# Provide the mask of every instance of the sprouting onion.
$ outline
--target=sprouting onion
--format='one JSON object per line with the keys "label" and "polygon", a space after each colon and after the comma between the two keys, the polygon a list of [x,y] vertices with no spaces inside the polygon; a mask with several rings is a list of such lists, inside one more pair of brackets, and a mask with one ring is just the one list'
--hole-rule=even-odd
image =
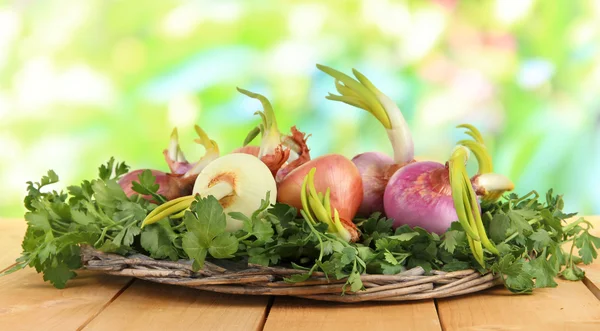
{"label": "sprouting onion", "polygon": [[[258,111],[254,114],[261,116],[261,123],[252,129],[247,135],[242,145],[244,146],[233,151],[255,155],[262,159],[276,175],[277,182],[282,181],[291,171],[305,163],[311,159],[309,150],[307,146],[307,135],[299,130],[294,126],[290,128],[291,133],[286,135],[280,132],[276,120],[272,106],[266,97],[249,91],[238,88],[238,91],[246,95],[259,100],[263,106],[264,111]],[[258,150],[253,146],[247,146],[261,133],[261,144]]]}
{"label": "sprouting onion", "polygon": [[[189,163],[186,158],[179,145],[178,133],[176,127],[172,132],[170,140],[169,147],[163,151],[164,156],[171,172],[169,173],[157,170],[151,170],[151,174],[155,177],[159,188],[156,196],[164,196],[167,200],[171,200],[191,194],[198,174],[211,162],[219,157],[219,149],[217,143],[209,138],[205,131],[197,125],[195,125],[195,130],[199,138],[194,141],[205,147],[205,153],[196,163]],[[119,184],[128,197],[138,193],[133,190],[133,183],[139,181],[138,176],[142,174],[146,169],[137,169],[126,174],[119,180]],[[142,195],[144,199],[157,202],[153,196],[149,195]]]}
{"label": "sprouting onion", "polygon": [[331,191],[328,187],[323,196],[323,192],[317,192],[314,181],[317,169],[313,167],[304,178],[300,192],[302,208],[301,212],[305,219],[313,225],[318,221],[328,225],[328,232],[334,234],[347,242],[354,242],[358,240],[359,236],[357,227],[351,222],[342,222],[337,208],[332,208],[330,198]]}
{"label": "sprouting onion", "polygon": [[385,128],[393,150],[393,158],[379,152],[368,152],[357,155],[351,160],[356,164],[363,179],[363,194],[364,198],[358,212],[363,216],[367,216],[376,211],[383,212],[383,193],[388,181],[397,169],[414,161],[414,146],[409,127],[400,110],[392,100],[378,89],[374,85],[368,78],[353,68],[353,73],[356,79],[329,67],[317,64],[318,68],[334,78],[336,89],[340,95],[329,94],[326,98],[330,100],[339,101],[365,110],[374,116]]}
{"label": "sprouting onion", "polygon": [[[267,98],[262,95],[240,88],[236,88],[240,93],[260,101],[263,107],[263,111],[258,111],[254,114],[261,116],[261,124],[258,126],[259,130],[253,129],[250,136],[256,136],[260,132],[262,136],[260,148],[257,156],[267,165],[274,177],[290,156],[290,149],[284,147],[281,143],[281,136],[274,113],[272,105]],[[248,136],[245,140],[249,140]]]}

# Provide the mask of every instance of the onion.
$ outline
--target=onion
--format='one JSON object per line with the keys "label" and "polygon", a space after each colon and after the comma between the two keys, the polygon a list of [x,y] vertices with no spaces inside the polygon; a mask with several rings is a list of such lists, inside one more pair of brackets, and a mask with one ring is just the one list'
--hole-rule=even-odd
{"label": "onion", "polygon": [[[289,157],[290,153],[290,149],[283,149],[283,146],[278,146],[272,154],[268,154],[261,157],[260,160],[269,168],[271,172],[274,177],[281,171],[286,161]],[[246,146],[235,149],[232,154],[238,153],[252,155],[256,157],[260,154],[260,147],[256,146]]]}
{"label": "onion", "polygon": [[[514,188],[514,184],[507,178],[499,174],[492,173],[493,169],[490,155],[487,151],[480,133],[477,129],[470,125],[461,125],[474,140],[461,140],[452,155],[451,159],[446,166],[436,162],[426,161],[412,163],[401,168],[390,178],[384,193],[384,207],[386,215],[395,220],[394,226],[399,226],[404,224],[421,227],[431,232],[441,234],[446,231],[452,222],[460,219],[455,207],[457,199],[455,190],[465,191],[465,187],[452,187],[451,182],[451,174],[453,170],[468,186],[468,191],[472,193],[474,202],[470,204],[470,208],[480,210],[476,195],[481,195],[483,199],[492,201],[499,198],[501,194]],[[478,173],[469,180],[464,164],[470,155],[469,151],[473,152],[478,162]],[[462,164],[455,160],[462,160]]]}
{"label": "onion", "polygon": [[[448,167],[436,162],[424,161],[410,164],[398,170],[390,179],[384,194],[384,204],[387,217],[394,218],[394,227],[405,225],[422,227],[430,232],[441,234],[447,230],[451,223],[458,220],[457,214],[454,205]],[[476,183],[487,181],[486,185],[502,187],[503,191],[512,189],[512,184],[507,178],[497,174],[479,175],[470,181],[474,192],[486,191],[486,187]]]}
{"label": "onion", "polygon": [[[276,177],[278,182],[286,176],[289,172],[310,159],[309,151],[306,145],[306,135],[297,130],[295,126],[291,128],[291,135],[284,135],[279,131],[272,105],[267,98],[262,95],[238,88],[238,92],[260,101],[263,107],[263,111],[258,111],[255,113],[261,117],[261,123],[250,131],[244,141],[244,147],[236,149],[234,152],[240,152],[254,155],[261,159],[271,171],[274,177]],[[261,143],[257,152],[254,146],[247,149],[247,144],[251,142],[260,133],[261,135]]]}
{"label": "onion", "polygon": [[222,206],[227,217],[227,224],[226,231],[235,231],[243,228],[243,222],[230,217],[229,212],[239,212],[245,215],[250,215],[257,210],[269,191],[269,204],[275,204],[277,194],[277,187],[274,179],[266,166],[255,157],[241,153],[236,153],[223,156],[212,162],[198,175],[193,188],[193,194],[204,196],[212,195],[217,198]]}
{"label": "onion", "polygon": [[[211,162],[219,157],[219,149],[217,143],[209,138],[203,129],[197,125],[194,126],[198,137],[195,141],[204,147],[206,151],[204,155],[196,163],[189,163],[186,159],[179,145],[177,128],[173,129],[170,139],[169,147],[162,152],[172,173],[167,173],[157,170],[150,169],[159,187],[157,193],[164,196],[168,200],[170,200],[191,194],[196,179],[198,174],[203,169]],[[132,190],[132,183],[138,180],[138,176],[147,169],[140,169],[128,173],[119,180],[119,184],[122,188],[128,197],[138,193]],[[155,202],[152,196],[148,195],[141,195],[144,199]]]}
{"label": "onion", "polygon": [[300,210],[302,207],[301,194],[303,181],[312,168],[316,168],[314,183],[316,190],[320,192],[324,192],[330,189],[330,198],[331,208],[338,210],[341,221],[347,226],[355,226],[352,222],[362,201],[363,195],[362,181],[357,167],[349,160],[342,155],[334,154],[329,154],[317,158],[305,163],[291,172],[279,183],[277,201],[288,204]]}
{"label": "onion", "polygon": [[336,88],[340,95],[328,94],[327,99],[343,102],[365,110],[372,114],[385,127],[394,152],[393,159],[379,152],[370,152],[357,155],[353,160],[360,171],[364,186],[364,197],[359,210],[360,215],[367,216],[376,211],[383,212],[383,194],[389,178],[399,168],[414,161],[414,145],[408,125],[399,109],[391,99],[379,90],[361,73],[353,68],[353,73],[356,79],[329,67],[321,65],[316,66],[321,70],[335,79]]}
{"label": "onion", "polygon": [[413,163],[398,170],[390,179],[384,194],[384,204],[387,217],[394,219],[394,228],[405,224],[412,227],[419,226],[430,232],[441,234],[449,228],[450,224],[458,219],[453,203],[448,170],[444,165],[434,162],[426,161]]}
{"label": "onion", "polygon": [[[186,176],[179,174],[171,174],[156,170],[151,170],[152,174],[156,179],[156,182],[159,186],[157,193],[164,196],[168,201],[179,197],[188,195],[192,193],[193,187],[197,176]],[[118,183],[128,197],[138,193],[133,190],[132,185],[133,181],[138,181],[138,176],[147,169],[138,169],[128,173],[121,178]],[[141,195],[144,199],[155,202],[151,195]]]}
{"label": "onion", "polygon": [[217,143],[209,138],[205,131],[200,126],[195,125],[195,130],[199,138],[194,141],[205,148],[205,153],[196,163],[189,163],[179,145],[179,142],[177,128],[174,128],[172,132],[169,147],[162,152],[172,174],[182,174],[187,176],[196,175],[209,163],[219,157],[220,153]]}
{"label": "onion", "polygon": [[374,212],[380,212],[384,210],[383,205],[383,197],[385,189],[389,179],[390,167],[395,164],[392,158],[380,152],[366,152],[356,156],[351,160],[357,167],[361,176],[363,185],[363,200],[357,214],[366,216],[370,215]]}
{"label": "onion", "polygon": [[142,223],[142,226],[154,223],[168,216],[172,218],[182,217],[198,195],[202,197],[212,196],[216,198],[223,208],[227,220],[226,231],[233,232],[243,228],[243,222],[233,218],[228,213],[233,212],[238,212],[248,216],[257,210],[268,195],[270,204],[275,204],[277,193],[277,187],[274,179],[267,166],[256,157],[242,153],[233,153],[218,158],[205,167],[195,180],[192,195],[182,197],[167,202],[159,206],[149,213]]}
{"label": "onion", "polygon": [[[497,255],[498,251],[488,238],[481,219],[480,206],[476,195],[476,191],[482,191],[485,197],[488,193],[485,187],[479,188],[474,186],[466,171],[466,162],[469,156],[469,149],[464,146],[458,146],[453,153],[447,165],[429,161],[418,162],[405,166],[397,171],[390,179],[384,193],[384,207],[387,216],[394,219],[394,228],[405,224],[414,227],[420,227],[430,232],[442,234],[450,227],[451,223],[458,220],[467,234],[470,247],[476,259],[481,265],[485,265],[483,247]],[[513,189],[513,183],[507,178],[497,174],[478,174],[476,183],[486,183],[498,191],[507,191]]]}

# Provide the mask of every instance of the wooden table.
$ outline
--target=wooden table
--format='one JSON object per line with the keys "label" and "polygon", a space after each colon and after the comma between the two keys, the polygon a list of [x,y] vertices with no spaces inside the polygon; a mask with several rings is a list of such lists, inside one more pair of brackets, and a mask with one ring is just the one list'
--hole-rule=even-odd
{"label": "wooden table", "polygon": [[[587,277],[584,282],[558,281],[558,288],[537,290],[531,295],[512,295],[501,287],[465,297],[405,303],[371,303],[347,305],[279,297],[275,298],[225,295],[151,283],[143,281],[83,272],[63,290],[58,290],[42,280],[42,276],[29,269],[0,278],[0,330],[141,330],[145,331],[154,330],[312,330],[481,330],[600,330],[600,261],[586,268]],[[0,270],[6,269],[20,253],[20,244],[25,228],[24,220],[0,220]],[[595,234],[600,235],[600,216],[586,218],[596,224]]]}

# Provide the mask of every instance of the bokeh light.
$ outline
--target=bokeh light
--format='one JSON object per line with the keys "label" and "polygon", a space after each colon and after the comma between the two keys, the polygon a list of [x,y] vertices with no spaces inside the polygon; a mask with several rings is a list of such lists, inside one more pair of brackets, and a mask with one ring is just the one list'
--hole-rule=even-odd
{"label": "bokeh light", "polygon": [[26,180],[37,180],[51,168],[62,178],[58,189],[96,175],[97,166],[113,156],[137,168],[167,169],[161,156],[174,126],[179,128],[180,140],[190,160],[204,153],[194,141],[193,124],[200,124],[226,153],[239,145],[258,120],[253,114],[261,105],[235,91],[236,85],[267,95],[273,103],[282,129],[295,125],[312,135],[309,142],[313,155],[335,152],[349,157],[369,149],[392,153],[385,132],[378,122],[363,111],[325,100],[328,91],[334,91],[332,80],[314,67],[319,62],[349,73],[353,66],[365,74],[400,106],[413,132],[416,151],[420,157],[444,161],[463,133],[454,126],[466,122],[476,125],[484,134],[494,157],[495,170],[514,179],[519,193],[552,188],[565,196],[567,210],[600,215],[600,10],[600,1],[532,0],[460,1],[456,0],[404,1],[378,0],[289,1],[177,0],[149,1],[62,0],[28,1],[13,0],[0,3],[0,152],[0,180],[5,188],[0,197],[0,217],[21,217]]}

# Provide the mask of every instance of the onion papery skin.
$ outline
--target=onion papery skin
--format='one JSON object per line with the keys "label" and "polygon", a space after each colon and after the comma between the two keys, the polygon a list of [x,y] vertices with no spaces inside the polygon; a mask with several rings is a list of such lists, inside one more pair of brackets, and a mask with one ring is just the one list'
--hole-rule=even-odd
{"label": "onion papery skin", "polygon": [[240,147],[233,150],[232,153],[241,153],[253,155],[257,157],[258,157],[259,151],[260,151],[260,147],[258,146],[243,146],[245,147]]}
{"label": "onion papery skin", "polygon": [[[152,175],[156,178],[156,182],[159,186],[157,193],[164,196],[168,200],[173,200],[173,199],[192,194],[193,188],[197,175],[194,175],[185,177],[181,174],[173,174],[151,169]],[[121,178],[118,183],[124,191],[127,196],[129,197],[135,194],[139,194],[132,189],[132,182],[137,181],[140,174],[147,169],[138,169],[128,173]],[[142,198],[156,203],[150,195],[142,195]]]}
{"label": "onion papery skin", "polygon": [[374,212],[384,212],[383,201],[384,194],[389,178],[388,169],[394,164],[394,160],[389,156],[380,152],[365,152],[354,157],[352,161],[358,169],[363,182],[363,199],[358,210],[358,215],[366,217],[370,216]]}
{"label": "onion papery skin", "polygon": [[278,202],[288,204],[298,209],[302,209],[301,196],[301,191],[302,183],[305,177],[312,168],[316,168],[315,178],[314,179],[315,187],[318,192],[325,192],[329,187],[331,191],[330,196],[331,208],[338,210],[341,222],[351,224],[363,199],[363,184],[357,167],[350,160],[343,156],[338,154],[329,154],[317,158],[307,162],[292,171],[279,183],[278,190]]}
{"label": "onion papery skin", "polygon": [[[275,178],[280,170],[285,166],[286,162],[289,157],[290,153],[289,149],[280,145],[275,148],[274,153],[265,155],[260,158],[270,170],[274,178]],[[252,155],[257,157],[260,153],[260,147],[256,146],[245,146],[236,149],[231,152],[233,153],[239,153]]]}
{"label": "onion papery skin", "polygon": [[453,202],[448,169],[442,164],[435,162],[426,161],[412,163],[401,168],[390,178],[384,193],[384,207],[387,217],[394,219],[394,228],[404,225],[423,228],[430,232],[442,234],[450,227],[451,223],[457,221],[458,217]]}

